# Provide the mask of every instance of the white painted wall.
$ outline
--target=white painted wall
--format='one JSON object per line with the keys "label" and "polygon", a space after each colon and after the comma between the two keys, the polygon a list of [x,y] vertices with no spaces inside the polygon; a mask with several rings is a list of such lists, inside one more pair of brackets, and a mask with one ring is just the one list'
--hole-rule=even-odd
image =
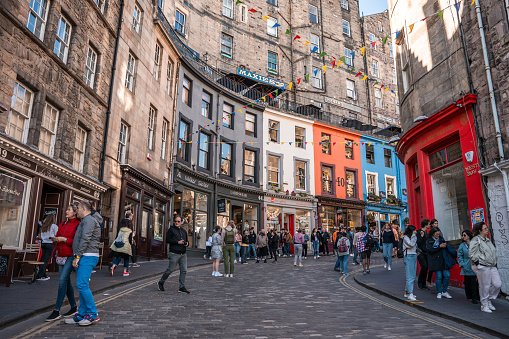
{"label": "white painted wall", "polygon": [[[311,143],[313,140],[313,122],[288,114],[279,112],[271,109],[265,109],[263,116],[263,166],[262,168],[264,189],[267,189],[268,181],[268,154],[273,153],[281,156],[281,167],[282,177],[281,184],[288,183],[282,187],[286,190],[298,192],[295,188],[295,167],[294,169],[295,158],[308,161],[307,172],[307,194],[315,195],[314,174],[314,151]],[[279,143],[270,142],[267,146],[269,138],[269,120],[274,120],[279,122]],[[295,146],[295,126],[305,128],[305,140],[309,143],[303,148],[299,148]],[[291,146],[288,142],[292,142]]]}

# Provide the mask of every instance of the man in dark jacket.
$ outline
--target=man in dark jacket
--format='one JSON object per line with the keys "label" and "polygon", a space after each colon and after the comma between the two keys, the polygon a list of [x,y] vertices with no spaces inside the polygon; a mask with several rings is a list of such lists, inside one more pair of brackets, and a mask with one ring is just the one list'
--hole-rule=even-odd
{"label": "man in dark jacket", "polygon": [[251,254],[253,254],[253,258],[256,258],[256,244],[257,236],[254,230],[254,227],[251,227],[250,232],[250,233],[248,236],[249,241],[248,260],[251,256]]}
{"label": "man in dark jacket", "polygon": [[279,246],[279,237],[273,228],[270,233],[269,231],[270,237],[268,236],[269,250],[271,255],[274,259],[273,262],[277,262],[277,253],[276,253]]}
{"label": "man in dark jacket", "polygon": [[421,252],[418,256],[418,262],[421,267],[418,278],[418,289],[430,289],[426,284],[426,278],[428,273],[428,269],[427,254],[426,245],[427,233],[430,227],[430,220],[426,218],[421,221],[421,229],[417,233],[417,245]]}
{"label": "man in dark jacket", "polygon": [[329,254],[329,247],[328,242],[330,239],[330,235],[327,229],[325,229],[322,236],[322,241],[324,249],[324,256],[326,252],[327,257]]}
{"label": "man in dark jacket", "polygon": [[170,245],[169,254],[169,266],[158,282],[158,288],[160,291],[164,291],[164,283],[173,271],[177,263],[179,264],[180,275],[179,278],[179,288],[178,292],[186,293],[190,293],[185,287],[185,278],[187,271],[187,261],[186,248],[189,244],[187,236],[187,231],[182,228],[182,218],[178,215],[174,217],[174,225],[169,228],[166,237],[166,242]]}

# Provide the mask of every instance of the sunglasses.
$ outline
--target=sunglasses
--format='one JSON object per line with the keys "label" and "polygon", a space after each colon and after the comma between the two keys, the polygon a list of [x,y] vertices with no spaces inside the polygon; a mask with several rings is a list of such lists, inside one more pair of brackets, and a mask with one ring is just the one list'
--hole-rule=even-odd
{"label": "sunglasses", "polygon": [[183,221],[175,221],[175,223],[181,223]]}

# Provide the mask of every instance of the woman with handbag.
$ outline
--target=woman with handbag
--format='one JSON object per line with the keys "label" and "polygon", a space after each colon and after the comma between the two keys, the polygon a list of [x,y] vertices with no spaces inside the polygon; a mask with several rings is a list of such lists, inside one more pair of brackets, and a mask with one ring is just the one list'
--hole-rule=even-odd
{"label": "woman with handbag", "polygon": [[[69,317],[73,315],[77,312],[77,306],[74,294],[74,290],[70,280],[70,275],[73,269],[72,265],[73,257],[73,251],[72,246],[74,237],[78,226],[80,222],[77,218],[77,204],[73,203],[67,207],[65,212],[66,220],[61,223],[55,236],[52,240],[56,247],[56,262],[58,265],[60,274],[58,291],[56,304],[54,309],[46,321],[52,321],[60,319],[62,317]],[[71,310],[62,315],[59,313],[66,294],[71,308]]]}
{"label": "woman with handbag", "polygon": [[213,269],[212,276],[222,276],[224,275],[219,272],[219,267],[220,261],[223,256],[222,247],[222,239],[221,235],[222,229],[219,225],[214,228],[214,233],[212,236],[211,244],[212,244],[211,250],[211,254],[213,261],[212,265]]}
{"label": "woman with handbag", "polygon": [[122,219],[119,226],[119,231],[117,237],[114,242],[109,248],[115,253],[113,254],[115,258],[110,268],[110,275],[113,276],[115,267],[120,263],[121,259],[124,259],[124,270],[123,275],[124,277],[129,276],[129,259],[132,254],[133,234],[132,230],[133,224],[129,219]]}
{"label": "woman with handbag", "polygon": [[440,231],[437,227],[433,227],[429,232],[428,238],[426,241],[426,247],[428,259],[428,268],[430,272],[435,272],[436,278],[436,282],[437,298],[440,299],[443,297],[450,299],[453,297],[447,292],[450,278],[450,271],[446,267],[444,259],[444,252],[443,250],[447,248],[447,244],[442,236]]}

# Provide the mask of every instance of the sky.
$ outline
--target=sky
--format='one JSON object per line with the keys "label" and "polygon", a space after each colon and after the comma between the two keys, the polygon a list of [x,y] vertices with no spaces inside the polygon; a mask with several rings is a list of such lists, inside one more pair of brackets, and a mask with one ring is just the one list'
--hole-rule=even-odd
{"label": "sky", "polygon": [[388,9],[387,0],[359,0],[360,14],[369,15],[382,12],[386,9]]}

